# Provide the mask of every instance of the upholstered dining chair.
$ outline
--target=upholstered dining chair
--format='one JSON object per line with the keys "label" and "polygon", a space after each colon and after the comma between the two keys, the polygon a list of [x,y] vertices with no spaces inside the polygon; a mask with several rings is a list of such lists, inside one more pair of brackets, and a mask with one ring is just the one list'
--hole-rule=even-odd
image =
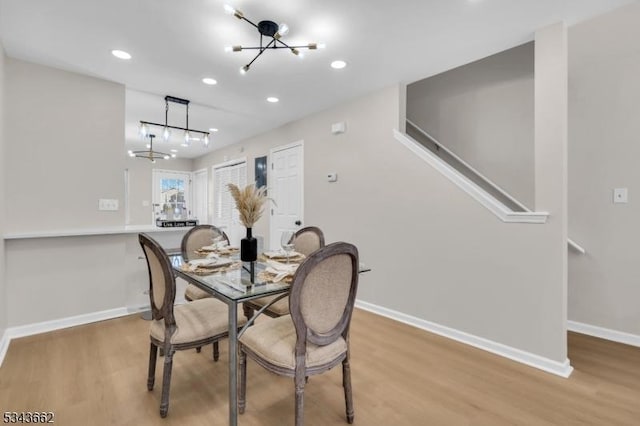
{"label": "upholstered dining chair", "polygon": [[[189,230],[184,236],[181,243],[181,250],[182,256],[185,262],[189,260],[204,257],[195,253],[196,250],[212,244],[213,239],[219,237],[229,245],[229,239],[226,233],[217,227],[212,225],[197,225]],[[191,301],[209,297],[212,297],[208,293],[192,284],[187,284],[184,296],[187,301]]]}
{"label": "upholstered dining chair", "polygon": [[[325,246],[324,234],[320,228],[312,226],[302,228],[295,233],[294,238],[294,250],[307,256],[320,248]],[[255,310],[259,310],[264,306],[270,304],[277,296],[268,296],[261,298],[252,300],[243,304],[243,310],[246,318],[249,319],[253,316]],[[274,318],[289,314],[289,302],[287,296],[268,306],[263,312],[267,315]]]}
{"label": "upholstered dining chair", "polygon": [[[149,391],[153,390],[155,379],[155,372],[158,348],[164,349],[164,366],[160,413],[161,417],[167,417],[173,356],[176,351],[194,348],[217,342],[228,335],[228,310],[225,304],[213,298],[207,298],[180,305],[174,306],[176,291],[175,279],[170,261],[165,251],[155,240],[143,233],[139,235],[139,241],[147,261],[150,283],[149,292],[152,316],[150,328],[150,351],[147,386]],[[238,327],[246,322],[243,317],[238,317]],[[214,360],[218,360],[215,353]]]}
{"label": "upholstered dining chair", "polygon": [[354,418],[349,355],[349,329],[358,285],[358,251],[354,245],[338,241],[316,251],[303,261],[295,273],[289,296],[289,307],[291,315],[283,316],[267,321],[262,321],[244,329],[239,339],[240,382],[239,387],[239,412],[244,413],[246,404],[247,356],[272,373],[295,378],[295,426],[303,426],[304,386],[307,377],[322,373],[342,363],[347,422],[352,423]]}

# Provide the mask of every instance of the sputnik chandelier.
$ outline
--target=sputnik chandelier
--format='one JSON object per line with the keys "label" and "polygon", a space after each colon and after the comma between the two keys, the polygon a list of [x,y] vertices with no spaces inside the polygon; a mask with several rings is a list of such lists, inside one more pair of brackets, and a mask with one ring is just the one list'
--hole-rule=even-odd
{"label": "sputnik chandelier", "polygon": [[148,159],[153,163],[155,163],[155,160],[160,158],[165,159],[172,158],[169,154],[153,150],[153,140],[156,136],[153,134],[148,134],[147,136],[150,142],[147,145],[148,150],[132,151],[128,152],[130,157],[135,157]]}
{"label": "sputnik chandelier", "polygon": [[[189,128],[189,100],[170,96],[165,96],[165,124],[140,120],[139,134],[143,139],[149,136],[149,127],[153,126],[162,128],[162,136],[165,141],[168,141],[171,135],[171,130],[179,130],[184,132],[184,141],[182,142],[182,146],[190,146],[192,140],[201,140],[198,138],[194,138],[192,134],[201,134],[204,147],[209,147],[209,131],[196,130]],[[186,109],[186,122],[185,127],[172,126],[168,124],[169,102],[185,105]]]}
{"label": "sputnik chandelier", "polygon": [[[237,45],[224,48],[227,51],[239,52],[245,50],[258,50],[256,56],[247,64],[243,66],[240,70],[242,74],[246,73],[254,62],[268,49],[287,49],[295,55],[299,57],[303,56],[299,49],[303,49],[314,50],[326,47],[321,43],[309,43],[305,45],[289,45],[280,39],[289,33],[289,29],[286,23],[277,24],[269,20],[262,20],[257,24],[246,18],[242,12],[229,5],[224,5],[226,13],[245,21],[256,28],[260,35],[260,46],[248,47]],[[265,38],[269,41],[265,43]]]}

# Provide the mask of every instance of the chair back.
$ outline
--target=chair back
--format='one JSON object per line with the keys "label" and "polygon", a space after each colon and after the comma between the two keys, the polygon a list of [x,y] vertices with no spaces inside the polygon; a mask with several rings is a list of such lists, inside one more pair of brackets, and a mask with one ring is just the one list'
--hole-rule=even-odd
{"label": "chair back", "polygon": [[229,244],[229,239],[225,232],[213,225],[205,225],[198,225],[190,229],[184,236],[181,243],[181,248],[182,256],[185,261],[196,258],[205,257],[195,253],[195,250],[199,249],[204,246],[208,246],[213,244],[213,238],[220,237]]}
{"label": "chair back", "polygon": [[305,354],[307,341],[319,345],[328,345],[342,336],[346,341],[355,300],[358,281],[358,250],[354,245],[343,242],[336,242],[321,248],[308,256],[297,269],[291,288],[289,299],[290,313],[297,333],[296,355]]}
{"label": "chair back", "polygon": [[322,231],[319,227],[310,226],[298,230],[295,235],[294,246],[294,250],[307,256],[320,248],[325,246],[325,239]]}
{"label": "chair back", "polygon": [[159,320],[164,318],[166,326],[174,325],[173,307],[175,299],[176,291],[175,279],[170,261],[164,249],[152,238],[148,234],[141,233],[139,236],[139,241],[146,258],[149,272],[149,294],[153,320]]}

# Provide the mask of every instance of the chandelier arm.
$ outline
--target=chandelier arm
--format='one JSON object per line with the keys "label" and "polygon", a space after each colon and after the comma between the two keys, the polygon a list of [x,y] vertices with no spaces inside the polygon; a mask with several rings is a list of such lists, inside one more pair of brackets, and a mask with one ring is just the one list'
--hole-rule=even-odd
{"label": "chandelier arm", "polygon": [[245,21],[252,25],[253,26],[257,29],[259,28],[257,24],[256,24],[250,20],[243,16],[240,19]]}
{"label": "chandelier arm", "polygon": [[255,61],[255,60],[263,54],[266,49],[268,49],[271,44],[275,42],[275,39],[272,39],[264,48],[260,49],[260,52],[245,66],[250,67]]}

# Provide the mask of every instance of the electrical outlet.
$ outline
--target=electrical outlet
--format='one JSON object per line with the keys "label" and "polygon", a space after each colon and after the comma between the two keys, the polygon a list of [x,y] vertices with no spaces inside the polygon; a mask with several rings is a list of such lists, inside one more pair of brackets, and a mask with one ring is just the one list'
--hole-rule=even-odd
{"label": "electrical outlet", "polygon": [[119,204],[117,199],[99,199],[99,205],[98,207],[100,211],[117,211],[119,207],[118,204]]}

